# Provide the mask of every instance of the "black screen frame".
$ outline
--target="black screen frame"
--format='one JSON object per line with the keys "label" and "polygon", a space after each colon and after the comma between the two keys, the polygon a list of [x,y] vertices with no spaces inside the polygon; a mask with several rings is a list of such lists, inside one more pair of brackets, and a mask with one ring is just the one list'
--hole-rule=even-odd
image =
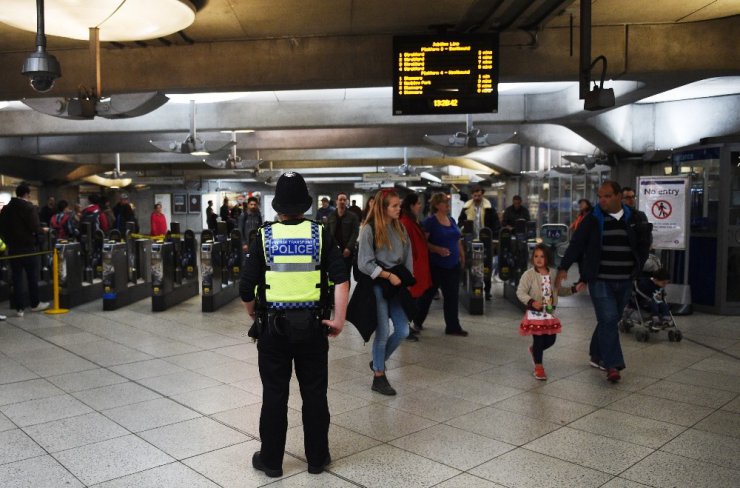
{"label": "black screen frame", "polygon": [[[434,34],[393,36],[393,115],[420,115],[453,114],[498,113],[498,89],[500,68],[499,33],[474,34],[447,33],[438,35]],[[424,60],[428,70],[440,69],[445,66],[449,69],[470,69],[472,74],[456,77],[433,77],[438,88],[425,90],[421,95],[399,94],[399,88],[401,77],[409,74],[402,72],[399,66],[399,56],[404,52],[419,52],[422,46],[431,46],[435,41],[448,42],[458,42],[471,45],[472,49],[468,55],[469,59],[465,60],[465,53],[427,53]],[[482,48],[493,50],[492,70],[479,70],[476,64],[477,51]],[[476,93],[477,73],[489,73],[494,86],[492,92],[483,94]],[[457,100],[458,106],[435,106],[435,99],[438,104],[445,103],[441,89],[457,90],[454,97],[447,98]],[[464,65],[451,66],[454,61],[462,62]]]}

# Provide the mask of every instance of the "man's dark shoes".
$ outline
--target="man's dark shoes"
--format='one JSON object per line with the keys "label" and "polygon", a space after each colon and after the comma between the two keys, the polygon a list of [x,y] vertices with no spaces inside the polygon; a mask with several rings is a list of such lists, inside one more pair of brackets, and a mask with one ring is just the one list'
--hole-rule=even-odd
{"label": "man's dark shoes", "polygon": [[490,293],[486,293],[488,294],[485,294],[485,299],[486,301],[490,301],[492,299],[492,295]]}
{"label": "man's dark shoes", "polygon": [[418,336],[414,334],[409,334],[406,338],[405,340],[411,342],[418,342],[419,340]]}
{"label": "man's dark shoes", "polygon": [[252,460],[252,464],[254,468],[265,473],[269,477],[280,477],[284,474],[282,469],[270,469],[265,466],[261,460],[260,451],[258,451],[253,454]]}
{"label": "man's dark shoes", "polygon": [[464,330],[460,329],[460,330],[448,332],[445,332],[446,335],[451,335],[455,336],[466,337],[468,336],[468,332]]}
{"label": "man's dark shoes", "polygon": [[371,389],[381,394],[391,396],[396,395],[396,391],[392,388],[387,379],[385,375],[380,376],[374,376],[373,383]]}
{"label": "man's dark shoes", "polygon": [[330,464],[331,464],[331,456],[329,455],[328,454],[323,464],[319,466],[313,466],[309,464],[308,467],[308,472],[311,474],[319,474],[323,472],[326,467]]}
{"label": "man's dark shoes", "polygon": [[612,383],[617,383],[621,378],[619,371],[615,368],[609,368],[607,372],[607,380]]}

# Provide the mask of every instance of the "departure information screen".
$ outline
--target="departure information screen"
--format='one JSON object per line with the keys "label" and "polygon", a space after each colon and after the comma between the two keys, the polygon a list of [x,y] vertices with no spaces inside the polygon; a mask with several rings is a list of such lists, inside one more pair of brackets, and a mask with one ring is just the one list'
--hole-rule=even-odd
{"label": "departure information screen", "polygon": [[417,36],[397,36],[393,38],[394,70],[393,115],[497,113],[498,103],[498,34],[447,34],[438,36],[431,35]]}

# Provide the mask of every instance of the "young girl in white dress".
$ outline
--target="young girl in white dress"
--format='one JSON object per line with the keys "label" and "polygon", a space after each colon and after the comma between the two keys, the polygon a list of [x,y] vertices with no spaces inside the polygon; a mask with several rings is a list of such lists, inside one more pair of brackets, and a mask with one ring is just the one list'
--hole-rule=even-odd
{"label": "young girl in white dress", "polygon": [[586,285],[581,282],[569,288],[565,287],[554,289],[555,279],[557,273],[549,247],[539,243],[534,249],[531,260],[532,267],[527,270],[521,277],[517,290],[517,297],[527,308],[519,330],[520,335],[531,335],[533,339],[532,345],[528,347],[534,363],[534,377],[539,380],[546,380],[547,378],[543,365],[543,352],[555,343],[556,335],[561,332],[561,324],[558,318],[551,315],[556,308],[558,295],[567,296],[582,290]]}

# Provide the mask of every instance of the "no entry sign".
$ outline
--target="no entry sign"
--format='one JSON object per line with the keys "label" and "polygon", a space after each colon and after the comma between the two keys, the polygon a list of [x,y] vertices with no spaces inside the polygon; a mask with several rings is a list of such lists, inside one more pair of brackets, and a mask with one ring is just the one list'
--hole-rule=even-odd
{"label": "no entry sign", "polygon": [[640,177],[638,183],[638,208],[644,212],[653,226],[653,247],[657,249],[668,249],[681,250],[686,248],[686,231],[688,227],[688,217],[686,209],[687,202],[688,178],[672,176],[674,177]]}

